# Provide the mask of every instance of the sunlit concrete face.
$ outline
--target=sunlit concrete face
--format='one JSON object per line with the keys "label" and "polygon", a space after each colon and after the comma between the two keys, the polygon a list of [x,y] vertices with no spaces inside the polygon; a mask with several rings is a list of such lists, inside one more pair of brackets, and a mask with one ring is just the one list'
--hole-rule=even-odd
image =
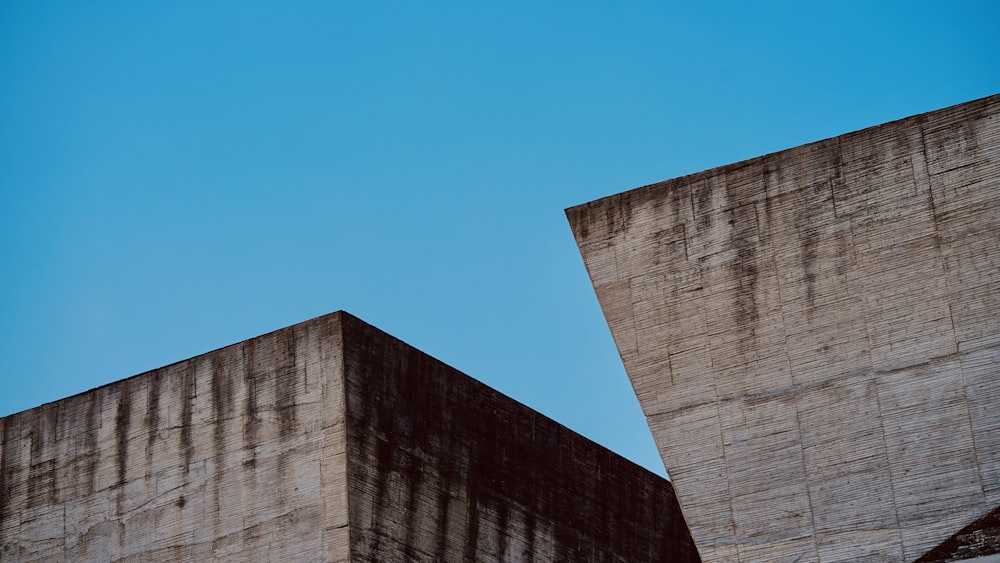
{"label": "sunlit concrete face", "polygon": [[346,452],[340,316],[326,316],[1,419],[3,438],[0,463],[0,558],[4,561],[116,561],[120,560],[201,561],[220,559],[256,561],[348,561]]}
{"label": "sunlit concrete face", "polygon": [[238,560],[245,561],[697,561],[697,554],[669,483],[486,386],[345,313],[334,313],[0,420],[0,561]]}
{"label": "sunlit concrete face", "polygon": [[1000,114],[1000,97],[995,96],[612,196],[566,210],[605,315],[674,485],[698,548],[705,561],[835,561],[860,557],[891,561],[913,560],[1000,502]]}

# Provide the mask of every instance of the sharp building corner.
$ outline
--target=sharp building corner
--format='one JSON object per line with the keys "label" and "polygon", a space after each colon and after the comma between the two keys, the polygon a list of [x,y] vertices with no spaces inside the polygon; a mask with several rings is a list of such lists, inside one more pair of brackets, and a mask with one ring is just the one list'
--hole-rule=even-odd
{"label": "sharp building corner", "polygon": [[0,559],[4,561],[626,561],[635,562],[698,561],[698,556],[669,483],[492,389],[346,313],[339,311],[49,404],[0,419]]}
{"label": "sharp building corner", "polygon": [[988,555],[1000,550],[995,521],[1000,499],[1000,96],[993,96],[730,165],[644,187],[568,209],[567,215],[605,316],[667,468],[700,554],[704,561],[945,561]]}

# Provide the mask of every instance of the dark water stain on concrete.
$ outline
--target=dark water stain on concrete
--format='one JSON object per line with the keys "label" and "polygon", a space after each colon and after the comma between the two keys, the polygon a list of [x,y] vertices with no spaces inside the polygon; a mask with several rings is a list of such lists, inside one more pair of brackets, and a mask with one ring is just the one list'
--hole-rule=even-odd
{"label": "dark water stain on concrete", "polygon": [[631,220],[633,206],[629,202],[628,195],[621,198],[610,199],[605,207],[605,218],[609,235],[613,236],[625,230]]}
{"label": "dark water stain on concrete", "polygon": [[117,466],[117,484],[120,486],[124,485],[126,478],[126,471],[128,464],[128,442],[131,413],[131,389],[130,380],[126,380],[119,385],[121,386],[116,417],[116,425],[115,429],[117,450],[116,454]]}
{"label": "dark water stain on concrete", "polygon": [[98,435],[100,426],[99,411],[101,393],[96,393],[88,398],[84,451],[86,461],[83,467],[84,475],[87,485],[85,489],[85,494],[90,495],[95,491],[100,453],[98,446]]}
{"label": "dark water stain on concrete", "polygon": [[161,391],[161,373],[155,373],[148,379],[148,390],[145,421],[147,433],[147,438],[145,446],[145,452],[147,471],[151,471],[153,466],[153,460],[154,444],[157,438],[159,429],[160,422],[159,399]]}
{"label": "dark water stain on concrete", "polygon": [[[256,350],[255,341],[251,340],[245,343],[242,350],[244,371],[243,378],[246,395],[243,414],[243,420],[244,448],[251,451],[252,456],[257,442],[259,422],[257,415],[257,383]],[[249,465],[254,466],[252,457]]]}
{"label": "dark water stain on concrete", "polygon": [[693,206],[693,212],[698,229],[702,230],[711,228],[713,223],[712,195],[713,187],[708,181],[702,181],[694,184],[691,189],[694,193],[692,198]]}
{"label": "dark water stain on concrete", "polygon": [[683,221],[682,206],[683,195],[681,190],[676,187],[672,187],[666,191],[665,195],[669,208],[671,220],[675,222],[675,224],[679,224]]}
{"label": "dark water stain on concrete", "polygon": [[[811,319],[815,310],[819,259],[819,247],[823,234],[820,226],[827,223],[827,216],[835,216],[833,205],[833,187],[834,179],[804,188],[796,192],[796,228],[800,244],[800,265],[806,285],[807,316]],[[845,260],[842,255],[839,260]]]}
{"label": "dark water stain on concrete", "polygon": [[464,560],[469,561],[476,561],[480,559],[477,556],[478,551],[480,516],[480,503],[481,501],[479,488],[477,479],[468,479],[467,498],[467,504],[468,518],[467,522],[465,543]]}
{"label": "dark water stain on concrete", "polygon": [[578,234],[579,240],[584,241],[587,239],[590,233],[590,218],[589,213],[574,212],[570,215],[569,220],[572,227],[576,227]]}
{"label": "dark water stain on concrete", "polygon": [[287,329],[276,334],[277,342],[276,375],[274,387],[275,391],[275,401],[279,422],[279,434],[281,438],[288,438],[294,434],[297,424],[297,408],[296,404],[298,383],[296,367],[296,343],[295,330]]}
{"label": "dark water stain on concrete", "polygon": [[[399,473],[408,476],[407,481],[405,506],[407,514],[414,515],[418,514],[418,504],[423,483],[419,462],[410,455],[400,455]],[[412,521],[406,527],[404,538],[404,557],[408,560],[417,560],[418,558],[415,548],[416,541],[417,523]]]}
{"label": "dark water stain on concrete", "polygon": [[758,245],[752,238],[757,235],[756,218],[751,222],[750,213],[755,214],[755,206],[749,205],[734,209],[734,235],[733,245],[737,253],[731,265],[731,274],[736,282],[733,310],[733,321],[739,334],[740,352],[744,353],[752,348],[755,337],[756,325],[759,319],[759,313],[756,293],[758,288]]}
{"label": "dark water stain on concrete", "polygon": [[213,414],[213,443],[214,465],[212,494],[213,508],[213,535],[218,543],[221,526],[221,501],[220,494],[224,469],[226,426],[232,407],[232,384],[223,355],[223,351],[216,351],[211,356],[211,390]]}
{"label": "dark water stain on concrete", "polygon": [[14,449],[12,432],[9,431],[14,417],[9,417],[0,424],[0,439],[2,439],[2,443],[0,443],[0,550],[4,544],[3,525],[11,515],[9,498],[10,494],[9,488],[13,485],[8,480],[8,475],[12,474],[14,469],[13,456],[13,449]]}
{"label": "dark water stain on concrete", "polygon": [[522,559],[534,560],[536,533],[537,535],[537,527],[536,516],[533,510],[527,510],[525,516],[525,532],[526,542],[525,553],[522,554]]}
{"label": "dark water stain on concrete", "polygon": [[497,502],[495,508],[497,520],[497,528],[498,540],[497,551],[499,560],[507,560],[507,552],[509,548],[510,541],[509,518],[509,507],[507,502]]}
{"label": "dark water stain on concrete", "polygon": [[195,379],[193,362],[189,360],[185,364],[182,372],[181,383],[182,416],[180,432],[180,447],[184,461],[184,471],[186,475],[189,471],[193,456],[192,427],[193,407],[193,403],[195,396]]}
{"label": "dark water stain on concrete", "polygon": [[54,445],[58,412],[58,408],[48,408],[52,405],[44,405],[33,410],[31,417],[29,476],[27,484],[27,503],[29,507],[51,504],[55,502],[57,488],[56,477],[56,464],[53,453],[46,451]]}
{"label": "dark water stain on concrete", "polygon": [[379,553],[381,536],[383,532],[378,525],[385,522],[385,512],[388,507],[393,505],[389,496],[389,478],[393,464],[393,447],[382,439],[374,439],[375,458],[377,462],[377,469],[372,519],[373,528],[368,537],[368,554]]}
{"label": "dark water stain on concrete", "polygon": [[[451,495],[448,490],[442,487],[437,490],[436,499],[436,528],[437,534],[435,540],[434,554],[435,560],[444,560],[446,554],[448,535],[451,499]],[[450,457],[445,459],[440,469],[439,480],[442,483],[451,483],[453,478],[454,468]]]}
{"label": "dark water stain on concrete", "polygon": [[808,220],[800,224],[799,230],[800,240],[800,264],[806,284],[806,294],[807,314],[810,319],[814,313],[817,274],[816,267],[820,234],[818,229]]}
{"label": "dark water stain on concrete", "polygon": [[231,415],[233,396],[232,382],[225,362],[221,352],[217,351],[211,355],[211,380],[212,386],[211,390],[213,415],[213,447],[218,469],[218,463],[225,451],[225,439],[226,435],[225,422]]}
{"label": "dark water stain on concrete", "polygon": [[128,444],[131,413],[131,380],[126,380],[120,384],[120,389],[115,428],[116,441],[117,481],[116,479],[117,495],[116,502],[118,514],[122,514],[122,509],[124,501],[126,477],[126,473],[128,465]]}

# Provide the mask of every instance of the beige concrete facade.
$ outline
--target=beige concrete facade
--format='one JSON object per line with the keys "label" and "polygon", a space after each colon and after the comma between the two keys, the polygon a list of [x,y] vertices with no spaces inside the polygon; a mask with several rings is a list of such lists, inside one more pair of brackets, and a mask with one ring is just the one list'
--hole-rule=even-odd
{"label": "beige concrete facade", "polygon": [[995,96],[604,198],[566,211],[613,336],[658,445],[704,561],[911,561],[1000,503],[1000,96]]}
{"label": "beige concrete facade", "polygon": [[75,396],[1,419],[3,443],[0,453],[0,559],[6,561],[348,561],[348,521],[345,426],[339,316],[328,316],[237,344]]}

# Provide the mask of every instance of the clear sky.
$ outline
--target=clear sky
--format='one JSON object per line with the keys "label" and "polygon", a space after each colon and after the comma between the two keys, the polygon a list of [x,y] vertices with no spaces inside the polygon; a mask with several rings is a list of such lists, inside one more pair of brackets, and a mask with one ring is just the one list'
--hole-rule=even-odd
{"label": "clear sky", "polygon": [[665,474],[576,248],[562,209],[618,192],[1000,92],[1000,2],[584,2],[580,1],[330,2],[186,1],[64,2],[5,0],[0,12],[0,417],[342,308],[658,473]]}

